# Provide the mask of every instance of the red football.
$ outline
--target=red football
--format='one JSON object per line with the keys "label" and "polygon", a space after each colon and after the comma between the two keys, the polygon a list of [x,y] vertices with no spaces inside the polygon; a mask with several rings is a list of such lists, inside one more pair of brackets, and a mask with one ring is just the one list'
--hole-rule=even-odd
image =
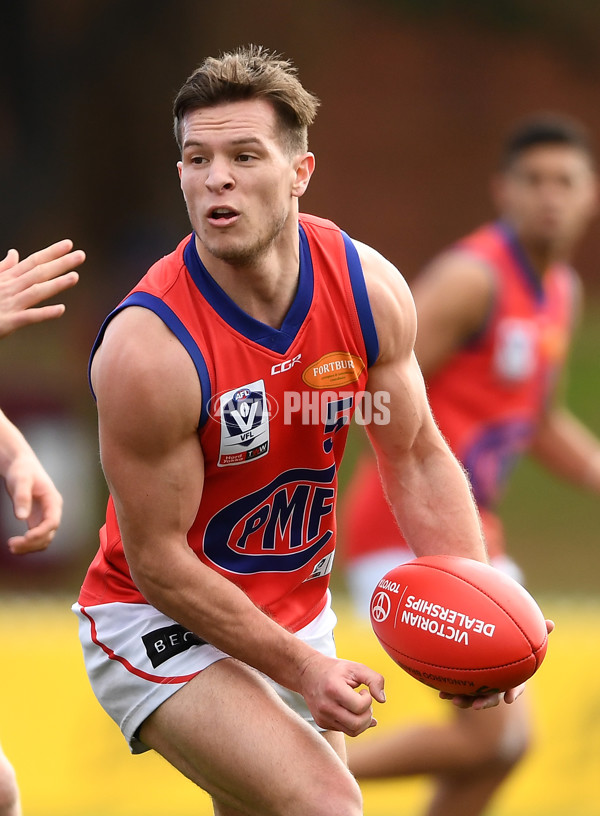
{"label": "red football", "polygon": [[372,596],[370,611],[373,629],[383,648],[398,665],[418,680],[441,691],[457,694],[474,695],[507,690],[530,678],[541,664],[547,650],[547,631],[544,616],[534,599],[519,583],[493,567],[470,559],[453,556],[428,556],[414,559],[391,570],[380,580]]}

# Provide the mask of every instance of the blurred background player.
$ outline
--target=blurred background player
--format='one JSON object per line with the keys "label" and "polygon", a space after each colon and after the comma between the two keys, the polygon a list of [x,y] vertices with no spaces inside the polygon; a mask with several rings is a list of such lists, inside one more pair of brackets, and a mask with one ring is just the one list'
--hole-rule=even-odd
{"label": "blurred background player", "polygon": [[[64,239],[19,261],[17,250],[11,249],[0,263],[0,338],[5,337],[20,327],[59,317],[65,310],[64,304],[55,304],[38,307],[39,303],[75,285],[79,276],[73,269],[81,264],[85,257],[82,251],[72,251],[72,242]],[[13,505],[15,517],[27,524],[27,531],[22,535],[11,537],[8,542],[9,550],[17,555],[46,549],[52,540],[60,523],[62,512],[62,498],[32,449],[18,428],[0,410],[0,473]],[[0,816],[20,816],[21,812],[18,789],[14,769],[0,748]]]}
{"label": "blurred background player", "polygon": [[[580,307],[580,283],[568,259],[597,210],[597,181],[593,153],[585,128],[566,117],[546,114],[524,120],[509,136],[491,189],[500,220],[483,226],[438,256],[417,278],[412,287],[419,317],[416,351],[427,385],[432,410],[445,437],[468,472],[480,511],[492,563],[520,580],[520,570],[506,553],[501,523],[494,511],[508,477],[520,456],[527,451],[553,473],[600,495],[600,441],[563,406],[557,385],[567,354],[573,324]],[[481,713],[458,709],[449,723],[401,729],[373,739],[354,741],[349,747],[349,765],[359,780],[425,773],[436,778],[435,792],[427,816],[469,816],[482,813],[494,792],[523,756],[530,742],[530,724],[524,697],[512,704]],[[385,498],[374,458],[366,453],[359,460],[344,500],[342,549],[350,592],[361,615],[368,615],[370,596],[378,580],[392,567],[413,557],[396,525]]]}

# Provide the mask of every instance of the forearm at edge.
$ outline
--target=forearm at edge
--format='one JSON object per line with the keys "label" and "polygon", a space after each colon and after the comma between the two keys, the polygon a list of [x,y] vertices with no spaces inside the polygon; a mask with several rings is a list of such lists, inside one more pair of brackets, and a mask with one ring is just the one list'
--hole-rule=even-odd
{"label": "forearm at edge", "polygon": [[536,460],[555,475],[579,487],[600,495],[600,439],[569,411],[563,408],[557,408],[549,414],[539,428],[530,452]]}
{"label": "forearm at edge", "polygon": [[164,563],[163,559],[148,559],[145,566],[133,563],[132,576],[148,601],[158,609],[225,653],[251,666],[287,688],[299,690],[302,671],[314,650],[268,616],[237,586],[199,561],[193,552],[188,549],[175,554],[171,552],[169,570],[158,570],[150,564]]}
{"label": "forearm at edge", "polygon": [[478,512],[474,502],[467,476],[459,463],[443,442],[431,448],[421,457],[415,450],[393,465],[385,462],[381,463],[382,477],[387,494],[403,534],[412,550],[419,556],[434,554],[451,554],[486,561],[487,557]]}

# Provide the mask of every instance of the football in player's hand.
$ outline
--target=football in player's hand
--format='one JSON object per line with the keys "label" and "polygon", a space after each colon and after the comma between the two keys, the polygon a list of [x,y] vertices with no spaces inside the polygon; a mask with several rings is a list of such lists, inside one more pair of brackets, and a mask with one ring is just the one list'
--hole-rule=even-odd
{"label": "football in player's hand", "polygon": [[441,691],[456,695],[480,695],[514,688],[532,676],[544,660],[548,638],[544,616],[533,597],[516,581],[493,567],[470,559],[454,556],[428,556],[414,559],[391,570],[380,580],[372,596],[370,613],[373,629],[383,648],[398,665],[418,680]]}

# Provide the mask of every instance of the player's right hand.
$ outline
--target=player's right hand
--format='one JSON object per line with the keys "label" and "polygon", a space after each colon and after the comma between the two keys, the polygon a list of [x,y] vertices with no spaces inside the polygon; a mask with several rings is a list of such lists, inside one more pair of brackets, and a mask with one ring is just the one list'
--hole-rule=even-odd
{"label": "player's right hand", "polygon": [[[491,694],[480,696],[456,695],[444,692],[438,693],[441,699],[452,701],[458,708],[464,709],[471,708],[474,710],[481,710],[494,707],[498,705],[503,701],[507,704],[511,704],[522,695],[525,689],[527,683],[523,683],[515,688],[510,689],[503,693],[497,692]],[[546,619],[546,628],[549,636],[556,626],[552,620]]]}
{"label": "player's right hand", "polygon": [[340,731],[350,736],[355,736],[378,723],[373,716],[372,705],[373,699],[381,703],[385,702],[384,679],[380,674],[359,663],[329,657],[316,653],[307,660],[302,671],[300,692],[304,697],[317,725],[324,729]]}

